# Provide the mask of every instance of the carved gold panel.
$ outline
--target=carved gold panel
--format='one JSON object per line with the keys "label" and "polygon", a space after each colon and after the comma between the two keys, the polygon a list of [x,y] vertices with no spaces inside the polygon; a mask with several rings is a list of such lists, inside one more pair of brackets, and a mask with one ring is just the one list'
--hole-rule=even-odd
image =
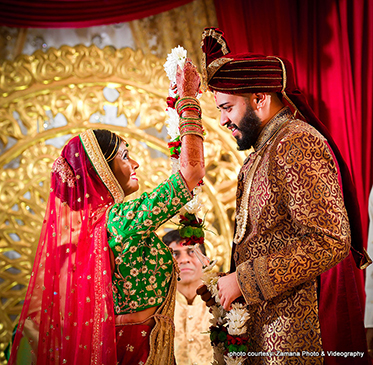
{"label": "carved gold panel", "polygon": [[[14,62],[6,61],[0,64],[0,144],[3,148],[0,157],[0,341],[1,362],[4,362],[3,351],[10,338],[12,329],[17,322],[28,283],[49,192],[50,167],[63,146],[54,142],[67,140],[86,128],[105,128],[117,132],[129,141],[132,155],[140,164],[138,172],[141,188],[137,194],[153,188],[169,176],[171,170],[167,146],[165,101],[168,91],[168,80],[163,69],[164,59],[126,48],[117,50],[112,47],[99,48],[79,45],[75,47],[63,47],[45,52],[39,51],[30,56],[19,56]],[[221,270],[229,270],[237,172],[245,156],[236,150],[236,143],[230,134],[219,126],[217,110],[212,95],[207,93],[202,97],[203,121],[206,130],[205,151],[206,176],[204,182],[202,197],[207,228],[211,231],[207,233],[207,250],[209,257],[217,259]],[[159,232],[162,236],[165,228],[177,228],[172,222],[168,222]],[[120,96],[113,100],[104,95],[108,91]]]}

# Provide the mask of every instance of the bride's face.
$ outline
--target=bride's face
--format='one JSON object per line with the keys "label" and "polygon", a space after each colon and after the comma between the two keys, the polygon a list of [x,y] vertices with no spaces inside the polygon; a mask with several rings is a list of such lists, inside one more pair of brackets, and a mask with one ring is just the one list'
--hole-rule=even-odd
{"label": "bride's face", "polygon": [[139,167],[139,164],[134,160],[129,157],[129,153],[127,145],[123,140],[119,147],[118,152],[112,163],[112,169],[115,176],[122,188],[126,196],[127,196],[135,192],[139,189],[139,185],[135,170]]}

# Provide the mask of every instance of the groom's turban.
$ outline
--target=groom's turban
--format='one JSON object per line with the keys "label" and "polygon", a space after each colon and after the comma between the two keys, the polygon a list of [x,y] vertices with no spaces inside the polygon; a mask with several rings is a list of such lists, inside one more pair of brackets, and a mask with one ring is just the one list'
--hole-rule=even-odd
{"label": "groom's turban", "polygon": [[202,48],[204,57],[202,62],[203,70],[203,78],[206,85],[213,91],[220,91],[226,93],[269,92],[281,92],[283,88],[283,70],[285,66],[284,62],[280,59],[272,56],[268,57],[251,53],[234,55],[229,55],[230,51],[224,37],[223,33],[219,30],[215,28],[206,28],[202,35]]}

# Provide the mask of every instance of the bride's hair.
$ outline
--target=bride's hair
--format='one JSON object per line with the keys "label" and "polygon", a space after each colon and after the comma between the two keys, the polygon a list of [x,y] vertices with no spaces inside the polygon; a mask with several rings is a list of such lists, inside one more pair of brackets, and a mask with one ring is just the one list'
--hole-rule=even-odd
{"label": "bride's hair", "polygon": [[110,167],[112,162],[116,155],[119,149],[119,146],[122,140],[118,135],[108,130],[102,129],[95,129],[93,131],[100,147],[103,154]]}

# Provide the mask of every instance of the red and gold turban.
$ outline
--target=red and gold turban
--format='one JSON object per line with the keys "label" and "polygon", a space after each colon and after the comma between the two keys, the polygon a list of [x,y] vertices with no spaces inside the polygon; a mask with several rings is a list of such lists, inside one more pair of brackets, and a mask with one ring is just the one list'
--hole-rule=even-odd
{"label": "red and gold turban", "polygon": [[205,86],[212,91],[216,91],[229,94],[239,94],[261,92],[274,92],[282,94],[284,103],[286,104],[305,121],[317,129],[327,140],[337,159],[342,178],[344,199],[350,222],[352,241],[352,252],[358,267],[363,268],[368,264],[364,253],[360,214],[355,188],[348,168],[339,150],[327,129],[314,113],[303,94],[296,85],[292,66],[290,62],[282,58],[251,53],[241,54],[232,54],[224,37],[224,33],[217,28],[205,28],[202,37],[201,47],[203,51],[202,66],[202,75]]}
{"label": "red and gold turban", "polygon": [[206,28],[202,35],[202,48],[204,57],[203,62],[203,76],[205,84],[213,91],[220,91],[226,93],[236,93],[259,92],[267,91],[270,92],[281,92],[283,88],[283,74],[284,64],[279,58],[253,54],[232,55],[226,56],[230,51],[222,32],[216,28]]}
{"label": "red and gold turban", "polygon": [[[213,91],[217,91],[230,94],[238,94],[258,92],[272,92],[281,93],[287,102],[295,111],[300,113],[302,118],[306,119],[303,114],[288,95],[298,97],[303,96],[295,85],[294,75],[292,66],[287,60],[272,56],[267,56],[251,53],[239,54],[235,55],[231,53],[222,31],[216,28],[206,28],[202,35],[201,47],[203,51],[202,68],[203,81],[206,87]],[[301,103],[306,103],[305,98]]]}

